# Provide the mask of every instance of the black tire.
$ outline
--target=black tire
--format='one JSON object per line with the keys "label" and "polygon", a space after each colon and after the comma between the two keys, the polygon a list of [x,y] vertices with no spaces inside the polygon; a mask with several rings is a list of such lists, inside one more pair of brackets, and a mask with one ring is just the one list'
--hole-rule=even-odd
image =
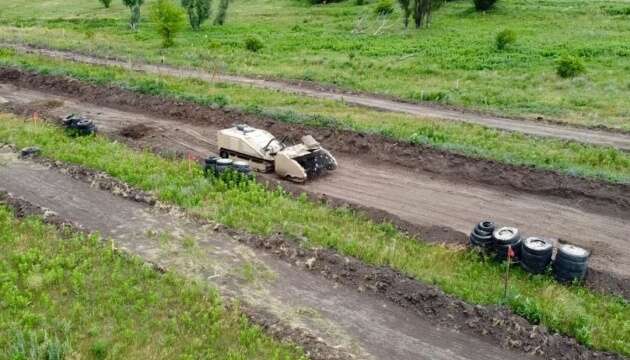
{"label": "black tire", "polygon": [[229,158],[229,153],[225,150],[221,149],[219,153],[219,156],[222,158]]}
{"label": "black tire", "polygon": [[491,249],[491,242],[480,242],[476,240],[475,239],[474,237],[470,236],[469,235],[469,239],[471,246],[481,249],[484,251],[487,251]]}
{"label": "black tire", "polygon": [[557,259],[554,263],[554,267],[564,271],[571,272],[579,272],[584,271],[587,267],[587,263],[585,262],[579,263],[568,260],[562,259]]}
{"label": "black tire", "polygon": [[564,259],[575,262],[579,263],[586,262],[591,253],[587,250],[570,244],[566,244],[559,247],[557,252],[556,259]]}
{"label": "black tire", "polygon": [[522,248],[520,257],[521,263],[526,270],[533,273],[541,273],[545,271],[551,263],[551,253],[549,256],[543,255],[537,255],[531,254],[524,248]]}
{"label": "black tire", "polygon": [[534,265],[529,264],[521,259],[520,266],[527,272],[535,274],[540,274],[545,272],[547,268],[546,266]]}
{"label": "black tire", "polygon": [[483,237],[488,236],[492,237],[492,232],[485,231],[480,229],[477,227],[476,226],[473,230],[474,233],[478,235]]}
{"label": "black tire", "polygon": [[481,243],[487,244],[488,243],[492,243],[492,235],[480,235],[476,233],[473,231],[470,235],[471,239],[472,237],[476,242]]}
{"label": "black tire", "polygon": [[490,234],[495,230],[496,226],[493,221],[484,220],[477,224],[476,229]]}
{"label": "black tire", "polygon": [[554,276],[556,280],[567,283],[568,282],[572,282],[576,280],[581,281],[586,277],[587,270],[585,269],[584,271],[580,272],[570,272],[557,269],[554,269]]}
{"label": "black tire", "polygon": [[541,255],[545,255],[545,257],[548,253],[550,257],[553,252],[553,247],[552,243],[544,239],[535,237],[529,237],[523,241],[523,249],[531,254]]}
{"label": "black tire", "polygon": [[503,228],[496,229],[493,233],[493,239],[497,245],[512,245],[520,241],[520,233],[517,228],[509,227],[501,227]]}
{"label": "black tire", "polygon": [[552,255],[551,253],[545,254],[533,254],[528,251],[526,247],[521,247],[521,255],[522,259],[526,259],[530,264],[537,263],[543,264],[547,265],[551,263],[552,259]]}

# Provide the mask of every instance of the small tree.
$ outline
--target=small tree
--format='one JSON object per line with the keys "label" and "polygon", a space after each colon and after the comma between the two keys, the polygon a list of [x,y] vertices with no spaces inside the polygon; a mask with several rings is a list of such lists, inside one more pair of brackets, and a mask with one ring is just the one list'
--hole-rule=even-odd
{"label": "small tree", "polygon": [[444,0],[414,0],[415,2],[414,11],[413,15],[414,15],[415,24],[416,28],[420,28],[424,26],[429,27],[432,11],[438,8],[443,4]]}
{"label": "small tree", "polygon": [[225,21],[229,4],[229,0],[220,0],[220,1],[216,18],[215,17],[214,24],[217,25],[223,25]]}
{"label": "small tree", "polygon": [[403,20],[406,29],[408,26],[409,18],[413,13],[413,16],[416,28],[429,25],[432,11],[441,6],[444,0],[398,0],[403,12]]}
{"label": "small tree", "polygon": [[105,8],[109,8],[111,4],[111,1],[113,0],[99,0],[103,5]]}
{"label": "small tree", "polygon": [[398,0],[399,3],[403,12],[403,19],[405,28],[408,28],[409,18],[411,14],[411,0]]}
{"label": "small tree", "polygon": [[183,11],[170,0],[158,0],[151,6],[151,19],[155,25],[158,32],[162,39],[162,46],[166,48],[172,46],[174,43],[174,38],[177,32],[181,31],[184,26],[185,19]]}
{"label": "small tree", "polygon": [[198,31],[200,28],[203,22],[207,20],[210,16],[211,12],[211,0],[182,0],[181,2],[183,7],[186,9],[188,16],[189,22],[193,30]]}
{"label": "small tree", "polygon": [[124,5],[131,9],[131,13],[130,22],[130,26],[133,30],[137,30],[140,20],[141,16],[140,12],[140,8],[144,2],[144,0],[122,0]]}

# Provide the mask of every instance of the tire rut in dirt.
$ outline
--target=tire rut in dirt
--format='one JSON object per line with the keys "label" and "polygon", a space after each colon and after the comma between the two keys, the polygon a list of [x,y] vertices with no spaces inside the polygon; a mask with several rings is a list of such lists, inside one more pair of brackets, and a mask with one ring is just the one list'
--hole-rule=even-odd
{"label": "tire rut in dirt", "polygon": [[297,141],[305,133],[310,133],[331,151],[349,154],[369,161],[382,162],[435,174],[451,181],[467,183],[471,182],[530,193],[566,199],[575,206],[593,212],[630,219],[630,184],[618,184],[572,176],[552,171],[541,170],[528,166],[507,165],[496,161],[480,159],[439,150],[428,146],[415,145],[396,141],[376,135],[362,134],[344,130],[308,127],[303,125],[281,123],[271,118],[249,115],[235,110],[213,109],[188,102],[141,94],[115,87],[98,87],[74,79],[37,74],[12,68],[0,67],[0,81],[7,81],[15,85],[44,90],[94,103],[127,111],[141,112],[194,124],[210,124],[220,127],[229,127],[236,123],[245,123],[268,130],[272,133],[287,135],[290,141]]}
{"label": "tire rut in dirt", "polygon": [[[381,297],[423,318],[428,319],[437,326],[448,328],[482,339],[498,346],[529,354],[534,354],[543,358],[567,359],[623,359],[617,354],[596,352],[576,343],[575,339],[551,333],[543,327],[531,325],[521,317],[504,308],[488,306],[474,306],[448,296],[436,287],[419,282],[389,268],[379,268],[367,265],[354,258],[343,256],[329,250],[303,248],[277,234],[270,237],[260,237],[229,229],[224,231],[239,241],[267,253],[293,265],[297,268],[334,281],[344,286],[364,292],[368,295]],[[64,174],[69,173],[80,174],[76,179],[91,184],[108,178],[101,173],[75,166],[70,166],[57,162],[51,163],[41,158],[41,163],[56,166],[56,170]],[[32,207],[20,206],[21,212],[26,214]],[[142,193],[127,185],[117,184],[117,186],[129,187],[130,192]],[[6,194],[0,194],[0,201],[8,199]],[[123,196],[111,188],[113,194]]]}
{"label": "tire rut in dirt", "polygon": [[[363,205],[369,203],[337,197],[315,191],[311,191],[307,188],[278,180],[274,175],[259,177],[263,182],[274,189],[278,186],[282,186],[292,194],[299,195],[306,191],[311,199],[317,201],[322,201],[333,207],[349,207],[367,215],[371,219],[377,222],[389,222],[418,239],[431,242],[443,242],[463,244],[468,241],[466,235],[461,232],[446,226],[432,225],[420,225],[416,222],[405,220],[394,213],[376,207]],[[154,129],[155,133],[140,141],[136,141],[119,135],[119,131],[124,127],[112,127],[107,135],[126,143],[132,147],[143,150],[150,149],[169,158],[174,156],[185,157],[192,148],[181,148],[178,144],[185,138],[178,139],[161,139],[160,132],[167,128],[174,128],[174,132],[200,140],[199,144],[195,143],[193,151],[200,152],[205,155],[212,144],[202,139],[202,135],[193,130],[201,131],[204,126],[213,127],[209,125],[170,124],[168,119],[164,119],[158,116],[145,116],[130,109],[121,111],[111,108],[95,106],[86,101],[82,106],[89,108],[96,114],[111,112],[115,119],[135,119],[145,119],[135,124],[150,124]],[[624,277],[605,268],[589,270],[586,285],[593,289],[601,292],[618,294],[626,298],[630,298],[630,278]],[[46,116],[46,109],[41,109],[36,106],[42,100],[37,100],[21,106],[14,107],[13,111],[30,116],[35,110]],[[30,99],[45,99],[45,93],[24,91],[24,95]],[[76,103],[72,111],[79,111],[81,105]],[[151,119],[162,119],[157,125]],[[75,100],[67,99],[68,105]],[[108,122],[101,122],[100,125],[104,125]],[[51,119],[57,119],[54,115]]]}

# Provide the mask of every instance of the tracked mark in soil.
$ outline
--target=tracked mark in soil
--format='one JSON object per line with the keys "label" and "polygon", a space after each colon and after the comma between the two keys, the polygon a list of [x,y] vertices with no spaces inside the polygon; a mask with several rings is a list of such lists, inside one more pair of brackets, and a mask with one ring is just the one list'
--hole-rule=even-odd
{"label": "tracked mark in soil", "polygon": [[[68,98],[0,85],[0,94],[12,100],[15,110],[29,113],[38,109],[31,104],[50,98],[65,101],[64,107],[45,112],[56,118],[68,112],[80,112],[93,118],[104,133],[116,137],[121,128],[140,123],[156,129],[151,135],[136,141],[120,138],[132,146],[150,150],[168,156],[207,156],[215,147],[216,130],[241,121],[266,128],[277,134],[288,134],[297,139],[304,133],[312,133],[333,151],[341,145],[337,156],[342,164],[337,173],[303,186],[280,181],[271,174],[261,178],[273,186],[280,184],[295,194],[306,192],[313,198],[325,200],[334,205],[349,205],[365,212],[373,219],[390,221],[420,238],[432,241],[464,241],[471,226],[482,218],[492,218],[500,223],[518,226],[528,234],[543,235],[571,241],[594,251],[587,284],[597,290],[620,294],[628,299],[630,290],[630,257],[625,237],[630,230],[630,212],[623,206],[617,207],[594,194],[586,195],[566,190],[578,187],[611,198],[618,194],[624,204],[630,193],[623,191],[629,186],[601,183],[543,172],[541,185],[546,184],[568,198],[533,196],[496,186],[481,186],[469,180],[462,181],[450,171],[472,170],[471,177],[475,178],[477,173],[503,172],[499,180],[513,179],[519,184],[526,184],[529,177],[540,180],[530,168],[511,167],[491,162],[482,162],[481,169],[459,157],[455,162],[446,154],[429,149],[405,151],[397,158],[401,144],[392,144],[379,137],[366,138],[351,133],[301,127],[295,128],[232,112],[226,112],[130,93],[114,88],[98,88],[75,81],[62,80],[30,75],[46,88],[59,88],[83,95],[95,102],[106,100],[110,104],[127,111],[106,108]],[[429,166],[447,171],[447,178],[395,165],[399,162],[411,161],[411,153],[427,162],[418,161],[423,168]],[[167,119],[156,113],[146,112],[149,116],[138,113],[138,109],[151,109],[171,115]],[[381,156],[386,156],[387,161],[374,161]],[[22,73],[13,71],[19,78]]]}
{"label": "tracked mark in soil", "polygon": [[[249,255],[248,259],[257,259],[271,268],[280,276],[286,275],[284,271],[294,272],[299,269],[306,274],[312,274],[319,278],[325,278],[340,286],[333,286],[331,291],[345,296],[358,293],[359,302],[355,298],[339,302],[337,311],[348,314],[343,308],[348,305],[355,307],[369,306],[371,298],[382,298],[422,318],[430,320],[435,331],[444,336],[442,328],[450,328],[459,333],[468,334],[488,342],[546,359],[622,359],[616,354],[594,352],[578,344],[572,339],[548,332],[544,327],[529,325],[527,321],[505,309],[491,307],[473,306],[447,296],[438,289],[413,280],[390,269],[370,267],[355,259],[341,256],[331,251],[319,249],[304,249],[278,235],[267,238],[256,237],[242,232],[223,230],[215,225],[214,236],[219,238],[222,233],[230,234],[225,239],[234,239],[289,264],[289,268],[273,265],[274,261],[265,256]],[[116,188],[126,188],[132,193],[143,193],[104,174],[79,167],[41,159],[37,161],[48,166],[40,168],[23,163],[9,162],[8,169],[0,169],[0,175],[10,187],[16,188],[15,183],[6,178],[7,174],[23,175],[37,183],[40,176],[50,179],[57,185],[64,183],[63,187],[90,193],[94,192],[94,184],[118,196],[125,196],[116,192]],[[452,341],[453,333],[448,333],[449,341],[446,350],[430,342],[419,343],[410,339],[386,339],[407,347],[393,352],[387,349],[379,353],[367,353],[359,358],[372,358],[421,359],[493,359],[495,352],[483,353],[491,349],[484,345],[479,352]],[[338,350],[326,346],[303,331],[291,330],[275,319],[277,315],[246,307],[250,318],[268,328],[273,334],[281,339],[292,339],[309,347],[316,347],[313,358],[340,359],[345,358]],[[141,244],[125,244],[125,225],[116,226],[116,219],[105,232],[118,239],[122,238],[127,250],[145,257],[161,271],[168,267],[181,270],[184,262],[185,273],[190,274],[191,266],[196,269],[193,274],[204,268],[192,263],[188,257],[182,261],[164,260],[164,254],[155,254],[156,249],[142,243],[142,237],[135,233],[133,239]],[[0,191],[0,202],[7,202],[23,214],[36,213],[39,208],[26,200],[19,200]],[[324,321],[326,310],[298,306],[294,298],[291,302],[298,314],[307,315],[320,324]],[[50,173],[50,165],[61,174],[75,174],[75,178],[91,186],[87,189],[72,185]],[[381,321],[394,321],[385,315],[393,310],[382,306],[368,312],[357,311],[362,316],[375,317]],[[414,319],[408,317],[395,323],[399,331],[409,331],[407,321],[418,327]],[[387,329],[380,326],[368,328],[369,334],[359,331],[364,336],[378,335]],[[49,222],[64,224],[71,223],[61,215],[47,216]],[[139,217],[153,224],[159,213],[145,214]],[[225,252],[231,246],[223,246],[219,256],[235,256],[233,251]],[[299,281],[314,281],[312,277],[293,275],[293,279]],[[256,294],[270,297],[273,303],[274,293],[263,291]],[[503,353],[506,359],[519,358],[514,353]],[[438,339],[432,334],[423,334],[429,338],[422,341]],[[325,298],[316,298],[314,303],[321,305]],[[362,318],[356,325],[369,325]],[[168,224],[168,218],[162,218],[159,224]],[[200,238],[198,243],[207,244],[209,240]],[[287,291],[287,286],[280,286],[276,290]],[[412,351],[419,345],[421,354]],[[30,198],[39,198],[36,194],[29,193]],[[329,290],[319,289],[323,293],[330,294]],[[134,215],[126,219],[133,223]],[[191,224],[175,226],[180,229]],[[319,287],[324,283],[309,284]],[[106,207],[107,201],[98,202]],[[176,256],[182,257],[181,252],[175,252]],[[240,281],[236,286],[246,286]],[[217,242],[210,240],[216,248]],[[348,292],[344,289],[358,289]]]}
{"label": "tracked mark in soil", "polygon": [[630,133],[616,129],[601,128],[597,129],[570,125],[560,121],[548,120],[544,122],[513,118],[509,118],[486,115],[480,113],[430,104],[410,103],[375,95],[341,92],[337,89],[324,87],[307,82],[293,82],[231,75],[213,74],[201,70],[176,68],[165,65],[155,65],[112,59],[107,59],[65,51],[37,48],[24,45],[10,44],[0,44],[0,46],[8,47],[20,52],[31,53],[78,62],[99,65],[118,66],[133,70],[156,74],[205,80],[211,82],[225,82],[281,91],[322,99],[340,101],[353,105],[371,108],[383,111],[403,113],[421,118],[429,118],[477,124],[506,131],[516,132],[543,137],[549,137],[603,146],[611,146],[630,152]]}
{"label": "tracked mark in soil", "polygon": [[[0,167],[0,180],[5,191],[24,198],[28,203],[54,210],[65,223],[80,224],[86,230],[97,231],[114,240],[120,250],[140,256],[165,270],[174,270],[191,277],[208,281],[218,287],[226,297],[240,299],[256,309],[260,308],[293,327],[305,329],[323,339],[328,347],[361,359],[514,359],[525,359],[518,347],[508,350],[490,343],[490,339],[481,339],[433,325],[429,320],[392,304],[375,294],[366,294],[326,279],[316,272],[301,271],[291,262],[280,260],[272,253],[258,253],[223,231],[204,225],[197,225],[183,217],[149,208],[137,203],[118,198],[41,165],[16,161]],[[252,281],[239,277],[243,264],[255,263],[257,268],[268,269],[274,276],[256,278]],[[180,244],[183,236],[196,238],[195,254],[191,254]],[[170,235],[166,245],[155,240],[151,234],[157,232]],[[315,356],[320,359],[343,358],[328,355]]]}

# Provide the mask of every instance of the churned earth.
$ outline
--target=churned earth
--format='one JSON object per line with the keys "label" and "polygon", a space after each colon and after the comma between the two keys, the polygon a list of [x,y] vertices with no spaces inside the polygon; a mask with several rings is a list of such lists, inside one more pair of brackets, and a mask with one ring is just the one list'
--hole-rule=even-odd
{"label": "churned earth", "polygon": [[569,338],[551,334],[543,327],[528,324],[526,320],[504,309],[469,305],[445,295],[437,289],[410,279],[391,270],[369,267],[354,259],[340,256],[330,251],[302,249],[276,235],[269,238],[261,238],[224,229],[220,224],[204,223],[188,217],[177,209],[158,203],[151,197],[101,173],[52,161],[19,159],[11,147],[4,146],[0,151],[0,201],[9,204],[21,215],[39,213],[53,223],[69,223],[78,229],[100,233],[120,250],[139,256],[162,271],[173,270],[216,286],[224,296],[244,303],[251,311],[269,314],[283,325],[276,322],[275,327],[289,327],[293,331],[275,332],[278,337],[286,336],[305,347],[313,359],[382,359],[525,359],[529,358],[564,359],[619,359],[619,355],[590,351]]}
{"label": "churned earth", "polygon": [[130,93],[116,88],[99,88],[74,81],[18,73],[19,84],[34,88],[42,87],[45,92],[6,83],[0,86],[0,95],[18,111],[36,111],[58,118],[71,113],[80,113],[92,118],[103,133],[122,139],[134,146],[165,153],[204,157],[216,151],[216,131],[239,122],[245,122],[296,138],[305,133],[312,133],[328,148],[333,150],[341,165],[336,172],[301,186],[278,180],[272,173],[264,176],[267,181],[281,184],[292,192],[307,192],[316,198],[325,198],[332,202],[349,203],[364,209],[376,217],[392,221],[430,240],[466,242],[466,235],[480,219],[489,218],[500,224],[517,226],[527,235],[543,236],[558,242],[571,242],[592,250],[591,269],[588,283],[597,288],[627,295],[630,276],[630,256],[626,236],[630,231],[630,186],[622,184],[613,184],[464,157],[434,150],[390,142],[382,138],[366,136],[347,132],[278,124],[272,120],[217,110]]}

